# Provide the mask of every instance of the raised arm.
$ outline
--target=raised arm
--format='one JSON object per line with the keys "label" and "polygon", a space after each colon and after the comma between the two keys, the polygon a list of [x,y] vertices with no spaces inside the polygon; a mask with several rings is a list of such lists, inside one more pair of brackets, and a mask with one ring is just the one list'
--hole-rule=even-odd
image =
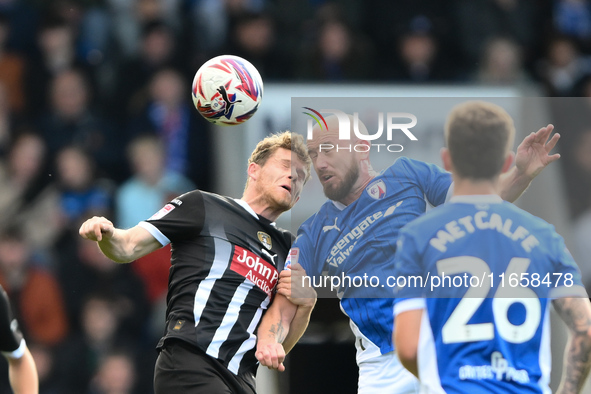
{"label": "raised arm", "polygon": [[558,389],[557,394],[563,394],[580,393],[590,370],[591,366],[591,305],[588,298],[561,298],[553,301],[554,308],[558,313],[569,329],[570,334],[564,357],[562,378]]}
{"label": "raised arm", "polygon": [[500,196],[507,201],[514,202],[529,186],[532,180],[549,164],[559,159],[561,155],[557,154],[550,155],[550,151],[554,148],[560,137],[556,132],[549,140],[550,135],[555,127],[550,123],[549,125],[538,130],[538,131],[527,136],[518,147],[514,166],[507,172],[501,175],[500,182]]}
{"label": "raised arm", "polygon": [[258,337],[256,357],[262,365],[281,371],[285,370],[283,363],[285,356],[295,345],[307,328],[313,308],[316,302],[316,291],[310,286],[300,286],[304,283],[302,279],[305,275],[304,269],[298,264],[294,264],[290,270],[285,270],[280,273],[280,278],[275,298],[269,309],[263,317],[258,329]]}
{"label": "raised arm", "polygon": [[162,246],[147,230],[139,226],[124,230],[115,228],[112,222],[105,218],[96,216],[89,219],[82,224],[79,230],[79,234],[84,238],[94,241],[96,241],[102,252],[110,259],[118,263],[127,263],[135,260],[156,250]]}
{"label": "raised arm", "polygon": [[24,354],[19,358],[6,357],[9,365],[9,379],[12,390],[16,394],[36,394],[39,392],[38,383],[38,376],[36,366],[33,358],[28,348],[25,347]]}

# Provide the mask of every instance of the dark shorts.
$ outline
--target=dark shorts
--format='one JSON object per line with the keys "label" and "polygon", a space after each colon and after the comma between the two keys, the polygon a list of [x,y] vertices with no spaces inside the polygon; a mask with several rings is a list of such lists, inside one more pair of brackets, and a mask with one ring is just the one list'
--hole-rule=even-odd
{"label": "dark shorts", "polygon": [[233,374],[217,360],[207,355],[199,349],[181,340],[171,339],[167,340],[156,361],[154,379],[155,394],[169,394],[174,393],[191,394],[195,393],[228,394],[256,394],[254,387],[254,374],[249,377],[250,383],[244,377]]}

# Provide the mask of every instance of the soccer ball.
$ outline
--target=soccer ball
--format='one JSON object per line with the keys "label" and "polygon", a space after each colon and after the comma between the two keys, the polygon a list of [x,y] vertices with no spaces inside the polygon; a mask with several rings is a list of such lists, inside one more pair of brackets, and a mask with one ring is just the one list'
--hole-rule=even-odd
{"label": "soccer ball", "polygon": [[203,117],[214,124],[226,126],[241,124],[253,116],[260,104],[263,96],[263,82],[258,70],[249,62],[241,57],[229,55],[223,55],[211,59],[202,65],[196,73],[192,85],[192,97],[194,105]]}

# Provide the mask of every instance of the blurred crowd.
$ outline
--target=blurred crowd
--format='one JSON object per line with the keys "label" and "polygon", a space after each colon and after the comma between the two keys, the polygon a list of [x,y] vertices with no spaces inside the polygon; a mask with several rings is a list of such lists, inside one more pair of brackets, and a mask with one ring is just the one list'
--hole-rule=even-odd
{"label": "blurred crowd", "polygon": [[[130,265],[115,265],[101,254],[94,243],[83,240],[76,234],[81,221],[92,215],[112,217],[117,227],[128,228],[156,212],[168,199],[196,187],[214,192],[211,129],[192,107],[188,87],[196,70],[207,58],[226,53],[245,57],[257,67],[266,82],[372,82],[416,84],[470,84],[505,85],[538,84],[549,97],[591,97],[591,0],[374,0],[370,3],[355,0],[0,0],[0,283],[8,293],[39,369],[42,394],[150,394],[156,342],[162,332],[170,251],[166,247]],[[584,119],[579,128],[564,135],[560,145],[570,215],[580,232],[581,256],[591,256],[588,239],[591,232],[591,123]],[[9,392],[4,369],[0,370],[0,393]]]}

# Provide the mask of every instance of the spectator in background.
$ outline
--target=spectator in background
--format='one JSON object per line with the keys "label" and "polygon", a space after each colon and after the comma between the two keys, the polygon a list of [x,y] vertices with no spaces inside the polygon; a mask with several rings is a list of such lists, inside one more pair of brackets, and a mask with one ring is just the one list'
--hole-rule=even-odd
{"label": "spectator in background", "polygon": [[195,185],[188,179],[179,173],[166,168],[166,153],[160,139],[153,135],[139,136],[128,145],[128,158],[131,164],[134,175],[120,186],[116,193],[116,208],[117,226],[121,228],[131,228],[141,221],[155,213],[167,202],[179,195],[194,189]]}
{"label": "spectator in background", "polygon": [[212,165],[213,161],[211,155],[212,147],[209,132],[209,124],[198,114],[190,100],[190,96],[187,92],[188,85],[179,72],[169,67],[156,73],[151,80],[149,86],[149,100],[139,115],[132,120],[129,131],[130,139],[134,138],[147,132],[157,136],[163,143],[165,151],[165,167],[166,171],[184,175],[196,184],[200,190],[210,190],[211,186]]}
{"label": "spectator in background", "polygon": [[135,350],[136,343],[133,336],[126,336],[121,334],[120,329],[121,320],[116,301],[109,296],[97,293],[87,295],[84,301],[81,318],[82,332],[70,338],[58,356],[60,363],[64,368],[61,373],[63,394],[78,394],[87,392],[93,377],[98,371],[102,361],[106,359],[110,353],[119,349],[128,349]]}
{"label": "spectator in background", "polygon": [[28,1],[12,0],[2,0],[0,3],[0,13],[4,15],[9,21],[10,27],[10,31],[7,44],[10,49],[22,55],[28,55],[33,52],[35,44],[35,34],[38,28],[39,20],[40,10]]}
{"label": "spectator in background", "polygon": [[479,63],[479,68],[475,78],[475,82],[493,85],[512,85],[526,82],[530,79],[524,68],[522,50],[517,43],[508,38],[500,37],[496,37],[489,40],[483,48],[482,59]]}
{"label": "spectator in background", "polygon": [[56,164],[58,175],[58,182],[60,190],[60,204],[63,223],[66,229],[72,229],[78,226],[81,220],[88,215],[103,215],[112,211],[113,188],[111,183],[107,180],[95,178],[95,164],[91,157],[81,148],[74,146],[68,146],[59,151],[56,158]]}
{"label": "spectator in background", "polygon": [[348,80],[353,81],[366,80],[374,76],[374,50],[370,42],[365,39],[363,35],[358,32],[353,32],[346,23],[338,20],[330,20],[321,24],[317,37],[311,47],[305,47],[302,54],[299,58],[299,78],[332,82]]}
{"label": "spectator in background", "polygon": [[86,394],[134,394],[134,386],[136,379],[136,373],[133,359],[130,355],[123,352],[113,352],[104,357],[100,363],[97,371],[91,382],[90,390]]}
{"label": "spectator in background", "polygon": [[406,82],[436,82],[454,79],[454,75],[453,68],[446,64],[446,58],[442,55],[436,33],[434,32],[431,20],[424,15],[419,15],[412,18],[406,31],[401,35],[396,52],[397,56],[394,62],[388,63],[382,66],[385,70],[384,74],[386,78]]}
{"label": "spectator in background", "polygon": [[116,44],[123,58],[127,59],[135,57],[142,51],[141,47],[142,35],[142,27],[156,20],[162,20],[169,26],[176,30],[180,29],[180,0],[169,0],[165,1],[157,0],[106,0],[113,23]]}
{"label": "spectator in background", "polygon": [[[29,247],[37,251],[47,251],[52,246],[61,230],[59,211],[59,200],[57,188],[46,171],[46,147],[44,141],[36,134],[29,132],[24,132],[16,137],[12,144],[5,163],[0,163],[0,232],[10,227],[18,228],[26,239]],[[44,223],[40,227],[39,223]]]}
{"label": "spectator in background", "polygon": [[59,351],[59,347],[49,347],[36,343],[30,344],[30,352],[36,364],[39,382],[39,394],[62,394],[63,392],[57,371],[58,367],[56,360],[55,353]]}
{"label": "spectator in background", "polygon": [[289,61],[289,54],[285,52],[291,50],[277,45],[276,36],[275,21],[267,14],[246,14],[237,19],[234,27],[230,35],[230,44],[224,52],[239,56],[249,60],[254,65],[265,80],[286,80],[292,76],[292,62]]}
{"label": "spectator in background", "polygon": [[52,81],[63,72],[75,68],[82,70],[89,76],[91,71],[76,57],[75,45],[75,33],[66,19],[51,14],[46,17],[37,34],[39,51],[32,56],[27,63],[25,82],[27,109],[27,114],[35,119],[50,108]]}
{"label": "spectator in background", "polygon": [[8,151],[17,131],[17,127],[21,127],[18,120],[19,117],[10,109],[8,100],[6,87],[3,82],[0,82],[0,160],[6,157]]}
{"label": "spectator in background", "polygon": [[[260,14],[263,10],[265,0],[231,0],[227,1],[209,0],[194,0],[189,2],[189,28],[191,32],[192,40],[195,43],[193,52],[197,53],[198,57],[192,63],[198,68],[203,62],[207,60],[207,54],[216,54],[231,40],[230,36],[235,27],[236,21],[244,15],[253,15]],[[285,18],[290,14],[284,13]]]}
{"label": "spectator in background", "polygon": [[529,66],[535,59],[542,56],[544,40],[540,39],[547,30],[548,22],[545,18],[549,12],[544,5],[535,0],[457,0],[452,16],[458,29],[457,40],[461,54],[467,67],[472,73],[476,72],[478,63],[482,55],[482,49],[486,42],[494,37],[505,36],[524,49],[523,55],[524,63]]}
{"label": "spectator in background", "polygon": [[7,101],[6,107],[13,113],[21,115],[25,108],[25,92],[24,83],[25,61],[21,56],[10,51],[7,47],[7,42],[10,32],[10,23],[6,16],[0,13],[0,81],[4,86],[5,90],[4,94]]}
{"label": "spectator in background", "polygon": [[15,307],[13,311],[20,323],[23,333],[31,343],[38,343],[48,346],[54,346],[60,344],[65,338],[69,329],[62,292],[58,282],[52,273],[35,265],[30,248],[22,234],[17,229],[8,229],[0,234],[0,284],[6,291],[12,300]]}
{"label": "spectator in background", "polygon": [[98,248],[89,246],[79,239],[68,239],[68,244],[59,250],[58,263],[58,274],[60,283],[65,295],[68,314],[73,324],[73,329],[79,331],[85,327],[78,327],[81,318],[83,307],[83,302],[94,294],[99,293],[111,299],[114,303],[119,321],[119,334],[133,336],[138,339],[143,339],[147,333],[146,321],[150,312],[146,294],[142,282],[135,274],[130,266],[118,266],[99,252]]}
{"label": "spectator in background", "polygon": [[83,74],[76,70],[66,70],[55,77],[51,83],[51,108],[38,120],[38,126],[41,134],[46,142],[50,160],[54,159],[57,152],[67,146],[74,145],[86,151],[96,163],[99,170],[103,172],[99,175],[107,176],[116,181],[121,181],[127,177],[123,149],[124,141],[110,122],[96,114],[90,105],[90,88]]}
{"label": "spectator in background", "polygon": [[[591,37],[591,2],[588,0],[555,0],[553,6],[552,22],[557,32],[575,39],[579,44],[584,45]],[[589,43],[586,48],[589,49]]]}
{"label": "spectator in background", "polygon": [[573,40],[566,37],[559,37],[552,38],[548,45],[546,57],[539,62],[538,69],[538,73],[542,82],[546,87],[548,94],[552,96],[560,96],[567,97],[573,94],[577,85],[587,74],[591,73],[591,58],[580,53],[579,49]]}
{"label": "spectator in background", "polygon": [[149,95],[148,90],[149,82],[160,69],[171,66],[182,69],[178,60],[177,47],[177,37],[171,27],[161,20],[150,20],[142,28],[139,53],[123,63],[117,73],[117,90],[113,99],[113,112],[118,117],[125,119],[140,112]]}

